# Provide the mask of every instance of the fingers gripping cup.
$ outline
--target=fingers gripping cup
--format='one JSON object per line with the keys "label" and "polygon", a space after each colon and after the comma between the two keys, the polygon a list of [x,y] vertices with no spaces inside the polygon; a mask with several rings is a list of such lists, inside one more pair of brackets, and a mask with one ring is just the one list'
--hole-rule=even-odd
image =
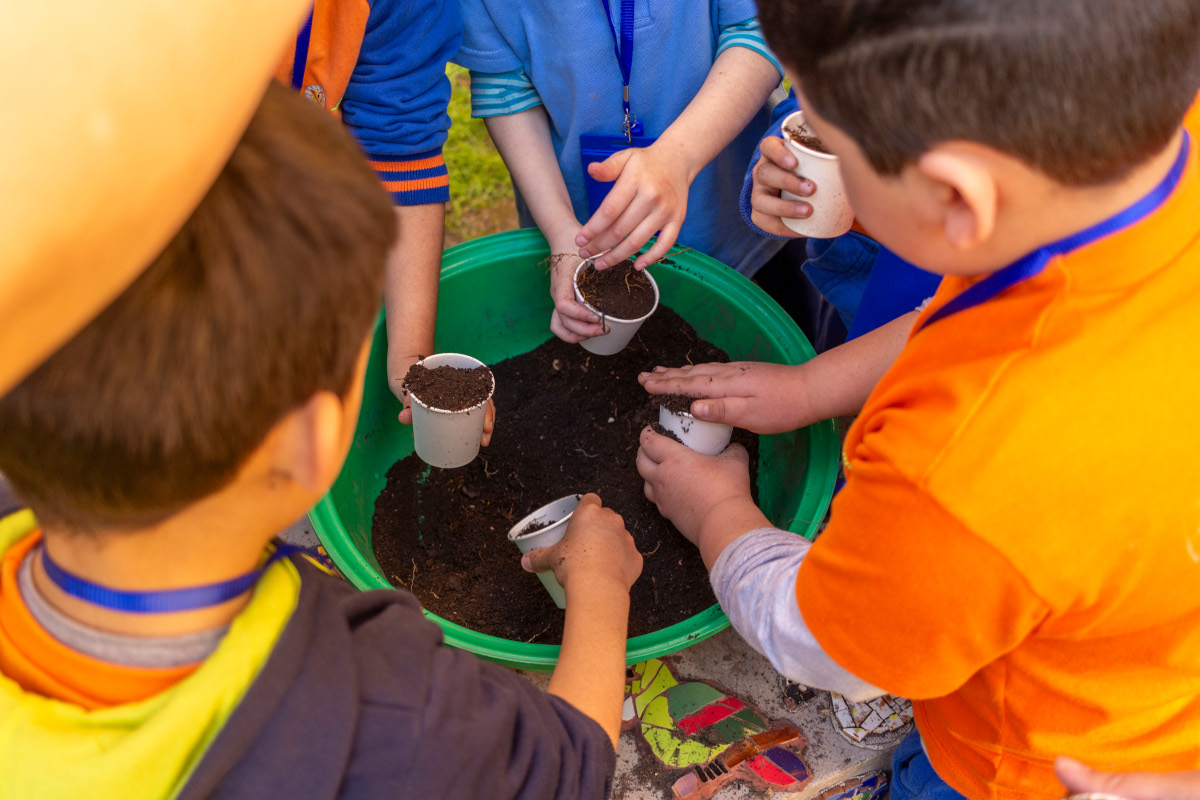
{"label": "fingers gripping cup", "polygon": [[[574,274],[574,288],[576,300],[594,312],[607,332],[579,342],[583,348],[597,355],[613,355],[624,349],[640,327],[657,309],[659,302],[659,288],[648,270],[634,270],[631,262],[623,262],[601,271],[592,268],[594,259],[589,258],[579,263]],[[634,295],[640,295],[640,305],[650,307],[641,313],[624,319],[625,311],[616,316],[605,312],[606,295],[609,290],[614,291],[618,300],[634,300]],[[638,302],[631,302],[629,307],[638,305]],[[621,297],[624,292],[630,297]]]}
{"label": "fingers gripping cup", "polygon": [[417,455],[428,464],[441,468],[460,467],[472,461],[478,453],[489,402],[495,388],[494,375],[480,360],[462,354],[444,353],[424,358],[411,368],[403,384],[411,399],[414,446]]}
{"label": "fingers gripping cup", "polygon": [[733,430],[731,425],[700,420],[694,417],[689,410],[692,398],[675,395],[664,396],[659,409],[659,424],[672,433],[686,446],[702,454],[713,456],[720,454],[728,446]]}
{"label": "fingers gripping cup", "polygon": [[785,118],[782,128],[783,142],[799,163],[793,173],[812,182],[816,188],[812,197],[800,197],[786,191],[781,192],[782,199],[807,201],[812,208],[812,214],[806,219],[783,218],[783,223],[794,232],[806,236],[820,238],[832,238],[846,233],[853,225],[854,215],[841,176],[838,157],[826,151],[823,144],[805,125],[803,111],[797,111]]}
{"label": "fingers gripping cup", "polygon": [[[541,548],[555,545],[564,537],[570,518],[582,499],[582,495],[575,494],[563,497],[536,510],[516,523],[508,532],[508,540],[516,544],[522,554]],[[566,609],[565,591],[551,571],[536,573],[558,608]]]}

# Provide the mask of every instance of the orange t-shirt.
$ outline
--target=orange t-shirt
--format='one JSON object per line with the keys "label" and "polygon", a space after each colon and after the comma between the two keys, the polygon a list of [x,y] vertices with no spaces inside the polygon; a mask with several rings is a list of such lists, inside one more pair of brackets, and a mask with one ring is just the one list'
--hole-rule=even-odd
{"label": "orange t-shirt", "polygon": [[42,539],[40,532],[28,536],[5,552],[0,560],[0,673],[15,681],[26,690],[91,709],[136,702],[157,694],[193,673],[199,665],[158,668],[133,667],[101,661],[74,650],[60,642],[39,625],[23,602],[17,582],[17,574],[22,560]]}
{"label": "orange t-shirt", "polygon": [[[1060,753],[1112,770],[1195,770],[1200,766],[1200,153],[1193,136],[1183,177],[1159,209],[1131,227],[1052,259],[1041,273],[994,298],[918,330],[873,392],[845,441],[848,483],[833,504],[832,522],[799,569],[796,592],[803,617],[826,652],[851,673],[890,692],[913,698],[917,723],[934,767],[942,778],[969,798],[1060,797],[1051,762]],[[921,320],[967,287],[966,278],[947,277]]]}

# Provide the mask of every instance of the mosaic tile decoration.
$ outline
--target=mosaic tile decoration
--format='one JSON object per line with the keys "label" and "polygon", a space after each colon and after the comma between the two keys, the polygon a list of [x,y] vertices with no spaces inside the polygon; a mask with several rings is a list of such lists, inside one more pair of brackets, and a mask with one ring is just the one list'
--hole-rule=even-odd
{"label": "mosaic tile decoration", "polygon": [[835,730],[846,739],[859,746],[876,750],[888,749],[899,743],[912,728],[913,714],[911,701],[887,695],[862,703],[849,701],[839,693],[830,693],[831,711],[831,722]]}
{"label": "mosaic tile decoration", "polygon": [[828,788],[816,796],[813,800],[875,800],[883,796],[884,790],[888,787],[887,773],[880,771],[857,776]]}
{"label": "mosaic tile decoration", "polygon": [[659,763],[671,770],[667,775],[673,797],[689,800],[706,800],[729,783],[740,780],[761,791],[781,790],[798,791],[811,779],[811,772],[801,757],[808,740],[788,721],[772,722],[745,701],[708,682],[695,680],[679,682],[666,660],[654,659],[630,667],[628,691],[623,715],[626,726],[640,732],[640,739]]}

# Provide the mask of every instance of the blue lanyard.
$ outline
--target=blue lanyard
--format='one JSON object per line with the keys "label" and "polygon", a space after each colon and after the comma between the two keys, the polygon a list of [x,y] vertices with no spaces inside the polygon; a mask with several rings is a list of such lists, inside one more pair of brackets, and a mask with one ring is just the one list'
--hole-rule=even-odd
{"label": "blue lanyard", "polygon": [[621,0],[620,32],[619,36],[613,21],[609,0],[602,0],[606,17],[614,42],[614,47],[623,80],[623,109],[624,115],[623,132],[628,141],[632,142],[632,136],[642,134],[642,125],[631,113],[629,89],[633,51],[633,43],[635,0]]}
{"label": "blue lanyard", "polygon": [[313,17],[311,9],[305,21],[297,36],[292,73],[292,87],[299,92],[303,87],[303,80],[308,57]]}
{"label": "blue lanyard", "polygon": [[243,594],[254,586],[268,567],[276,561],[302,549],[296,545],[278,544],[263,566],[242,576],[223,582],[181,589],[148,591],[123,591],[96,584],[66,571],[52,560],[44,545],[41,549],[43,566],[47,575],[54,584],[66,594],[89,603],[113,610],[141,614],[160,614],[194,610],[219,605]]}
{"label": "blue lanyard", "polygon": [[1072,251],[1132,225],[1149,215],[1159,207],[1175,189],[1186,167],[1191,140],[1185,129],[1180,150],[1169,172],[1157,186],[1141,199],[1116,215],[1082,231],[1044,246],[981,280],[953,298],[924,321],[921,330],[942,319],[985,302],[1015,285],[1040,273],[1053,257]]}

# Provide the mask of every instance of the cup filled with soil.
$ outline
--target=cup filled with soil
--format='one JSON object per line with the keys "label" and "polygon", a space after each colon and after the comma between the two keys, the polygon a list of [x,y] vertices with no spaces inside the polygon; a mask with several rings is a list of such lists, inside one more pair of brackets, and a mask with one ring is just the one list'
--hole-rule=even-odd
{"label": "cup filled with soil", "polygon": [[854,214],[844,187],[837,156],[833,155],[805,123],[803,111],[797,111],[785,118],[782,128],[782,135],[785,145],[799,163],[794,173],[811,181],[815,186],[815,193],[809,197],[800,197],[786,191],[781,192],[782,199],[806,201],[812,206],[812,214],[806,219],[783,219],[784,224],[795,232],[809,237],[830,238],[846,233],[853,226]]}
{"label": "cup filled with soil", "polygon": [[577,301],[586,306],[599,316],[606,333],[602,335],[583,340],[580,345],[589,352],[600,355],[610,355],[620,352],[633,338],[645,320],[653,314],[659,304],[659,291],[656,283],[647,270],[636,270],[633,260],[627,259],[604,270],[595,269],[591,258],[580,263],[575,272],[575,293]]}
{"label": "cup filled with soil", "polygon": [[491,370],[478,359],[457,353],[443,353],[424,358],[410,368],[403,383],[411,398],[414,447],[417,454],[426,463],[439,468],[453,468],[469,464],[478,454],[489,400],[496,387]]}
{"label": "cup filled with soil", "polygon": [[690,406],[694,398],[678,395],[665,395],[659,397],[659,425],[678,441],[692,449],[703,454],[713,456],[722,453],[729,443],[734,428],[730,425],[699,420],[690,413]]}
{"label": "cup filled with soil", "polygon": [[[570,519],[582,498],[582,494],[573,494],[561,498],[540,508],[518,521],[509,531],[507,538],[517,546],[522,554],[541,548],[553,546],[563,538],[567,529]],[[558,608],[566,609],[565,591],[551,571],[536,573],[538,577]]]}

